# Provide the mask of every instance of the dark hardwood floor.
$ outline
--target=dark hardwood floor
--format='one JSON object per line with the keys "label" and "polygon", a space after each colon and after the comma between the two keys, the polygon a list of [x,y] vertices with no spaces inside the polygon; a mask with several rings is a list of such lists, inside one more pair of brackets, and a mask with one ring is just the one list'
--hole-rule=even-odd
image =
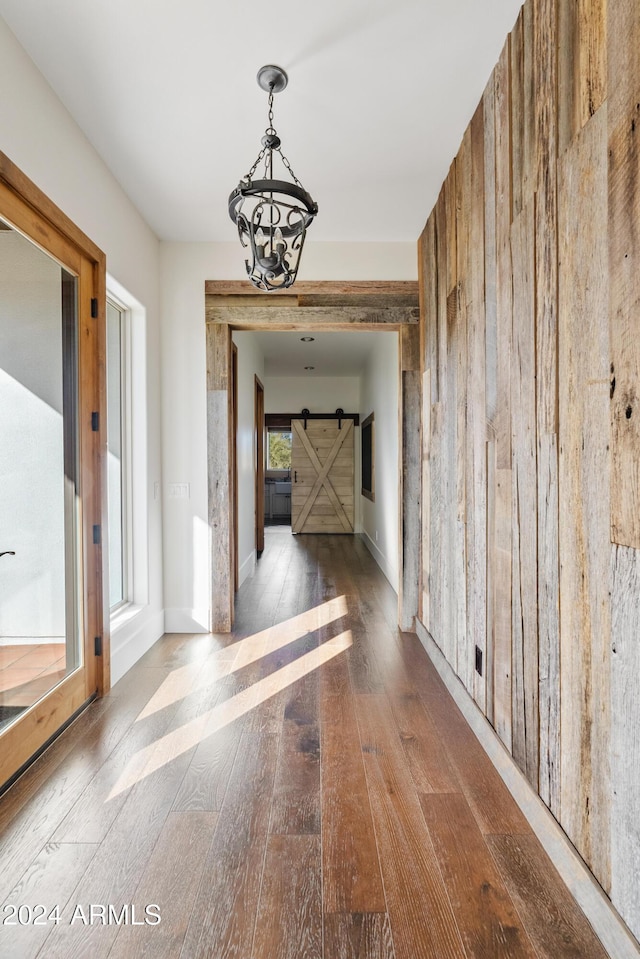
{"label": "dark hardwood floor", "polygon": [[343,536],[292,536],[287,528],[270,528],[256,574],[238,592],[236,629],[232,635],[165,635],[104,699],[91,706],[0,800],[0,955],[16,959],[174,957],[178,959],[495,959],[604,959],[605,953],[440,680],[416,637],[396,630],[396,597],[360,540]]}

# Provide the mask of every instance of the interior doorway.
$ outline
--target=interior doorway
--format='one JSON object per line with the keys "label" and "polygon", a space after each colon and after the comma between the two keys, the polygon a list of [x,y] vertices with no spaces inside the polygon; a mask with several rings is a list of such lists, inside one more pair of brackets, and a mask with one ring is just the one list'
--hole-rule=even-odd
{"label": "interior doorway", "polygon": [[[229,395],[232,331],[383,331],[399,333],[400,351],[398,394],[392,401],[394,411],[397,405],[402,428],[399,439],[400,452],[398,462],[394,464],[401,516],[408,510],[411,519],[420,500],[421,475],[420,414],[422,403],[422,386],[418,291],[418,282],[325,282],[297,283],[295,290],[266,297],[259,294],[246,282],[207,281],[205,288],[208,368],[209,526],[216,533],[212,540],[211,629],[222,632],[231,630],[233,622],[233,572],[224,548],[229,538],[230,501],[224,497],[225,488],[229,491],[230,448],[227,444],[232,430],[232,413]],[[397,553],[400,572],[399,594],[399,624],[410,629],[418,609],[420,585],[415,578],[419,565],[420,532],[419,523],[403,523]]]}

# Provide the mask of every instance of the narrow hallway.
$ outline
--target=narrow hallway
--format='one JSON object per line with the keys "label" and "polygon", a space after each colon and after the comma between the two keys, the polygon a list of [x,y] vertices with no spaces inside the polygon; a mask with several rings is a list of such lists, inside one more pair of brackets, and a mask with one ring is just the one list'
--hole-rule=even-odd
{"label": "narrow hallway", "polygon": [[[396,597],[360,540],[344,536],[293,536],[286,527],[266,530],[266,547],[255,574],[238,592],[235,631],[230,635],[165,635],[104,699],[92,705],[0,800],[2,916],[10,905],[29,905],[31,921],[0,926],[0,952],[15,959],[69,957],[256,959],[445,959],[517,957],[596,959],[607,956],[442,683],[416,637],[396,630]],[[37,904],[45,906],[44,922],[32,921]]]}

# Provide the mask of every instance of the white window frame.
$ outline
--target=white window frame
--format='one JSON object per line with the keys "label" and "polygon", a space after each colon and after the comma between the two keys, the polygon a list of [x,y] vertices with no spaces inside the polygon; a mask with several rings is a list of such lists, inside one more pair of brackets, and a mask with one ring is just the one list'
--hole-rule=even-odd
{"label": "white window frame", "polygon": [[130,310],[109,291],[106,299],[120,314],[120,439],[121,517],[121,559],[123,598],[109,609],[112,616],[130,603],[133,592],[133,550],[131,505],[132,501],[131,438],[131,420],[131,320]]}
{"label": "white window frame", "polygon": [[123,424],[122,450],[123,472],[123,501],[124,527],[123,546],[125,598],[110,610],[112,639],[117,630],[124,627],[142,608],[148,605],[148,513],[147,490],[147,411],[146,388],[146,310],[119,282],[107,273],[107,298],[123,315],[122,357],[121,361],[122,379],[121,407]]}

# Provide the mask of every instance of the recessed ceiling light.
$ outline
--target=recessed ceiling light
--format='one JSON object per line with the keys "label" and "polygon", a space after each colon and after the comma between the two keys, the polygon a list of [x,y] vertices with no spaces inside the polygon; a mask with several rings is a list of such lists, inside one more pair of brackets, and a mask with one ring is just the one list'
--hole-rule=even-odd
{"label": "recessed ceiling light", "polygon": [[313,366],[305,366],[304,369],[308,371],[311,371],[315,369],[315,367]]}
{"label": "recessed ceiling light", "polygon": [[303,342],[312,342],[316,339],[314,337],[310,336],[305,336],[301,338],[302,343]]}

